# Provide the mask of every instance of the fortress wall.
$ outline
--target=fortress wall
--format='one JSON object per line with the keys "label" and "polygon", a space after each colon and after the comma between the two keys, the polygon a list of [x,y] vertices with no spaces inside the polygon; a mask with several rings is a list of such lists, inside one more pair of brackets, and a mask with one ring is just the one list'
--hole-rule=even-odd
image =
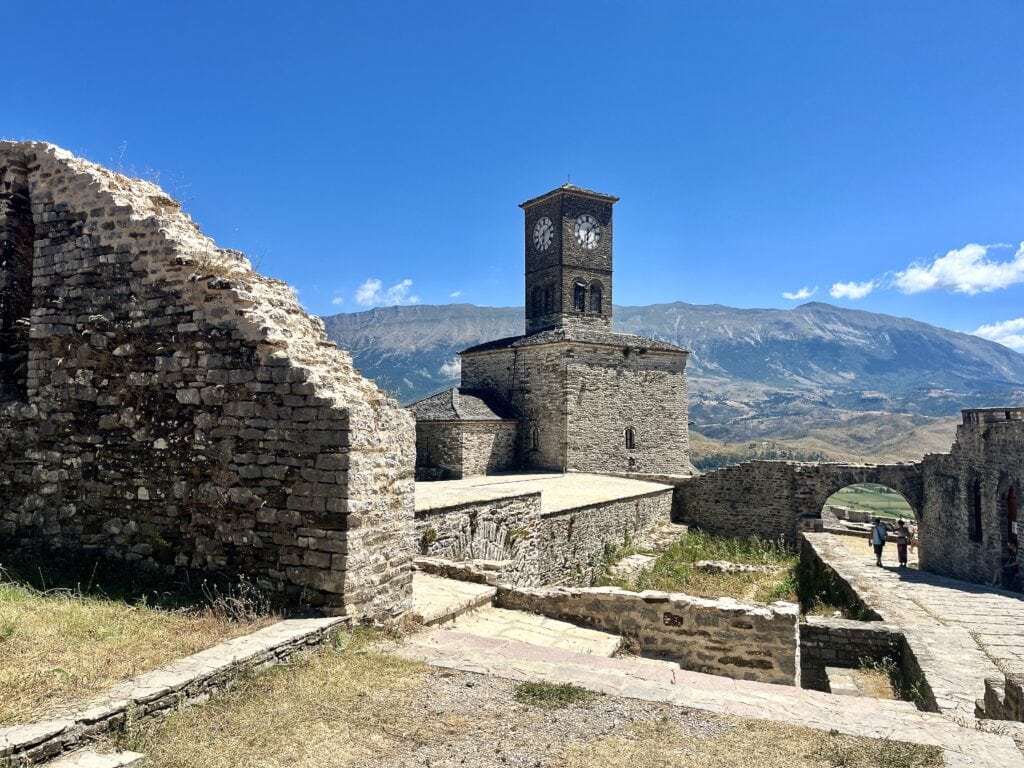
{"label": "fortress wall", "polygon": [[552,618],[587,625],[623,637],[632,651],[642,656],[675,662],[687,670],[741,679],[788,685],[799,684],[798,620],[800,611],[796,605],[783,603],[755,607],[727,599],[716,601],[693,597],[683,594],[648,591],[637,593],[610,587],[597,588],[499,589],[497,604],[502,607],[539,613]]}
{"label": "fortress wall", "polygon": [[[30,324],[27,333],[28,365],[22,392],[6,389],[0,407],[0,550],[56,550],[142,563],[169,573],[182,569],[233,577],[243,573],[290,604],[310,604],[359,616],[385,619],[410,607],[414,432],[411,417],[353,369],[350,357],[325,339],[322,321],[305,313],[286,284],[257,275],[242,254],[216,247],[162,190],[147,182],[125,178],[48,144],[0,142],[0,172],[25,168],[33,227]],[[0,337],[0,354],[18,347]],[[12,374],[9,359],[0,358],[0,367]]]}
{"label": "fortress wall", "polygon": [[541,493],[533,492],[487,501],[477,501],[416,512],[416,544],[420,555],[456,562],[475,560],[503,561],[498,578],[508,583],[530,585],[544,583],[544,574],[537,556],[536,546],[540,533]]}
{"label": "fortress wall", "polygon": [[[578,471],[597,472],[626,472],[669,475],[684,475],[690,472],[688,433],[688,413],[685,372],[686,356],[648,350],[641,353],[635,348],[618,348],[573,344],[565,353],[570,358],[567,369],[568,413],[568,446],[569,466]],[[632,426],[635,436],[635,448],[626,449],[625,429]]]}
{"label": "fortress wall", "polygon": [[517,434],[517,422],[466,422],[461,425],[462,470],[465,476],[490,474],[511,469],[514,465]]}
{"label": "fortress wall", "polygon": [[[922,567],[969,581],[986,582],[992,579],[1004,556],[1009,538],[1007,515],[1007,497],[1011,489],[1016,496],[1021,537],[1024,541],[1024,509],[1020,495],[1024,487],[1024,408],[966,410],[950,454],[928,455],[923,462],[924,488],[924,508],[919,532]],[[981,534],[973,537],[971,519],[975,502],[974,487],[977,480],[979,493],[977,498]]]}

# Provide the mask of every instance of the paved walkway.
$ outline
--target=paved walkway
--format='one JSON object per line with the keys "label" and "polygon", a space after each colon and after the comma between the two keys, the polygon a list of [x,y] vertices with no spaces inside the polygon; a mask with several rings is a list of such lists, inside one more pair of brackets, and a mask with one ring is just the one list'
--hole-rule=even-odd
{"label": "paved walkway", "polygon": [[639,480],[585,473],[514,474],[478,476],[457,480],[416,483],[415,502],[416,512],[481,501],[488,501],[530,493],[541,493],[541,511],[545,513],[561,511],[659,492],[670,491],[673,486]]}
{"label": "paved walkway", "polygon": [[804,533],[806,539],[826,562],[886,621],[897,626],[904,632],[942,712],[966,719],[974,719],[976,701],[985,697],[984,679],[1024,672],[1024,596],[912,569],[900,569],[890,566],[876,568],[872,555],[865,555],[861,540],[825,533]]}
{"label": "paved walkway", "polygon": [[496,588],[491,586],[450,579],[414,571],[413,576],[413,612],[422,624],[429,625],[446,622],[477,607],[490,604],[497,592]]}
{"label": "paved walkway", "polygon": [[685,671],[672,663],[634,658],[606,658],[509,640],[472,635],[455,629],[433,628],[408,639],[396,653],[437,666],[517,680],[537,680],[573,684],[610,695],[667,703],[716,713],[779,722],[866,737],[884,738],[937,746],[944,750],[946,766],[971,766],[975,768],[1024,768],[1024,759],[1009,736],[993,734],[960,725],[940,715],[920,712],[909,703],[839,696],[791,687],[744,681]]}

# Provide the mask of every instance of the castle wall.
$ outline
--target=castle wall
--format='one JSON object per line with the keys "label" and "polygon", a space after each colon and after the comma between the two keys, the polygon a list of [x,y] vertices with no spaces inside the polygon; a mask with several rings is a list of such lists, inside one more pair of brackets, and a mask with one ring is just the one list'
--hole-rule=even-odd
{"label": "castle wall", "polygon": [[[919,533],[922,568],[980,583],[990,581],[1004,556],[1010,536],[1007,523],[1007,496],[1011,488],[1016,495],[1019,515],[1021,494],[1024,484],[1024,408],[966,410],[950,454],[928,455],[923,462],[925,492],[923,518]],[[979,530],[972,530],[975,503],[980,521]],[[976,480],[979,493],[975,500],[974,488]]]}
{"label": "castle wall", "polygon": [[[684,355],[624,348],[575,344],[564,354],[571,355],[567,373],[568,465],[576,471],[684,475],[693,471],[689,462],[688,419]],[[628,449],[625,439],[626,428],[634,430],[634,445]]]}
{"label": "castle wall", "polygon": [[655,525],[670,520],[673,491],[666,489],[643,495],[550,512],[542,511],[540,493],[534,493],[416,510],[416,545],[422,555],[460,561],[479,559],[503,561],[499,577],[506,583],[529,586],[543,584],[590,584],[604,565],[606,555]]}
{"label": "castle wall", "polygon": [[[0,143],[0,171],[4,180],[24,167],[32,220],[32,293],[24,391],[5,390],[0,408],[0,551],[53,550],[132,561],[169,572],[181,569],[232,576],[243,573],[290,604],[312,604],[336,612],[381,619],[404,612],[411,603],[414,435],[411,417],[354,370],[350,357],[325,339],[322,322],[304,313],[287,285],[255,274],[241,253],[220,249],[155,185],[122,177],[50,145]],[[0,336],[0,365],[10,374],[11,340]],[[8,240],[10,215],[0,220]]]}

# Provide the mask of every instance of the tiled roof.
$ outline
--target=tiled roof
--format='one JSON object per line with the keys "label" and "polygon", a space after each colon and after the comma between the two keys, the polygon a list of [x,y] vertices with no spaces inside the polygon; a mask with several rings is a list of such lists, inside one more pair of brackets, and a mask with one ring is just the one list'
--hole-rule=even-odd
{"label": "tiled roof", "polygon": [[418,421],[488,421],[509,420],[513,418],[509,412],[485,393],[471,390],[464,390],[453,387],[430,396],[408,406]]}
{"label": "tiled roof", "polygon": [[533,345],[569,341],[619,347],[636,347],[652,350],[684,353],[688,351],[670,343],[632,334],[617,333],[592,329],[586,329],[567,327],[557,327],[522,336],[514,336],[482,343],[464,350],[460,354],[471,353],[508,348],[520,348]]}

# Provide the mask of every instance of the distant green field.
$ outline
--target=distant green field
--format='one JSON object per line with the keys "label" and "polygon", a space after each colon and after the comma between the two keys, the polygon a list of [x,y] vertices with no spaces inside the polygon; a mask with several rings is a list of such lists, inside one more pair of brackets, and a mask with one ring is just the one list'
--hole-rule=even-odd
{"label": "distant green field", "polygon": [[884,486],[873,484],[859,484],[846,487],[829,497],[826,504],[861,510],[880,517],[915,519],[914,512],[902,495]]}

